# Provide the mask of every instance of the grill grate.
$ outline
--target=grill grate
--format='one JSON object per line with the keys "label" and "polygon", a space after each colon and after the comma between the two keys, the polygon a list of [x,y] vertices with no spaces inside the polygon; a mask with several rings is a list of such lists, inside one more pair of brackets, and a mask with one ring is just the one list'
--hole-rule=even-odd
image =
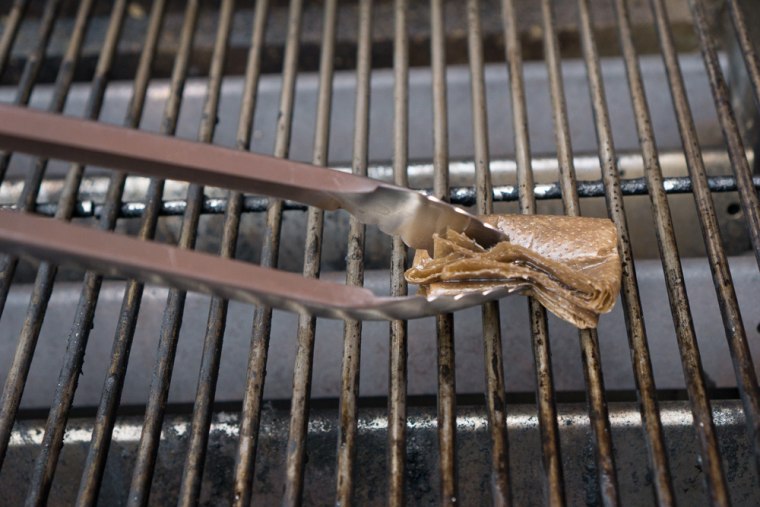
{"label": "grill grate", "polygon": [[[526,7],[513,0],[485,4],[490,17],[499,12],[506,59],[515,151],[516,185],[493,184],[494,168],[506,162],[491,158],[489,119],[486,88],[490,49],[484,52],[483,7],[478,0],[468,0],[462,7],[472,109],[472,121],[472,159],[462,164],[474,184],[462,186],[450,175],[447,55],[458,50],[446,31],[452,3],[432,0],[423,12],[429,25],[430,70],[432,77],[432,193],[485,215],[513,200],[521,213],[538,213],[537,200],[561,198],[565,215],[581,215],[582,198],[604,197],[608,215],[617,227],[623,267],[622,304],[647,458],[646,473],[658,505],[673,505],[680,494],[674,484],[668,427],[678,410],[660,403],[651,357],[624,196],[647,194],[685,381],[706,497],[713,505],[742,504],[722,463],[741,454],[724,444],[716,415],[728,402],[711,403],[709,379],[705,376],[668,194],[693,193],[741,404],[748,441],[756,473],[760,471],[760,400],[748,333],[743,321],[714,200],[719,192],[737,192],[751,247],[760,266],[760,178],[752,171],[754,140],[739,124],[708,17],[714,5],[703,0],[687,0],[727,151],[701,148],[668,11],[673,7],[662,0],[651,0],[651,20],[659,45],[689,177],[668,175],[667,154],[658,143],[646,94],[629,2],[613,0],[614,21],[639,140],[642,178],[624,178],[615,145],[591,0],[578,0],[576,9],[580,54],[588,81],[602,180],[578,180],[575,169],[591,160],[574,156],[560,49],[563,35],[555,15],[559,2],[540,1],[540,33],[551,101],[558,182],[540,183],[533,169],[543,161],[532,152],[519,15]],[[206,231],[200,225],[206,215],[225,215],[216,229],[221,257],[235,257],[245,213],[266,213],[259,264],[275,268],[288,240],[281,236],[287,211],[307,210],[302,275],[320,277],[323,242],[345,240],[326,233],[324,212],[301,205],[231,192],[211,198],[203,187],[190,184],[183,199],[165,199],[168,182],[151,180],[142,196],[127,197],[131,177],[119,172],[111,173],[101,201],[81,197],[83,181],[104,181],[102,176],[87,177],[83,166],[70,165],[63,182],[45,178],[49,161],[37,158],[21,182],[5,181],[14,156],[5,152],[0,159],[0,182],[16,201],[3,204],[67,220],[95,217],[100,228],[114,231],[122,218],[139,218],[139,238],[157,240],[162,216],[182,216],[178,244],[191,250]],[[71,496],[82,506],[110,500],[136,506],[148,504],[160,469],[159,445],[166,443],[167,407],[187,295],[179,289],[169,290],[160,330],[150,386],[127,478],[118,493],[103,492],[130,354],[145,286],[136,280],[126,282],[107,373],[85,447],[78,490]],[[226,498],[204,498],[204,473],[219,423],[213,414],[228,315],[228,301],[211,298],[192,413],[183,427],[187,439],[174,471],[182,470],[175,496],[182,505],[229,502],[246,506],[255,498],[256,464],[267,435],[265,385],[274,317],[271,307],[255,308],[245,384],[231,458],[222,480]],[[438,502],[451,505],[472,488],[461,483],[464,433],[459,420],[472,409],[458,406],[454,332],[457,315],[440,315],[435,320],[437,359],[437,471],[426,470],[427,479],[411,478],[413,442],[426,434],[415,426],[416,406],[406,397],[411,377],[407,349],[414,338],[403,321],[390,322],[387,411],[376,416],[385,422],[387,487],[380,497],[394,506],[406,502],[410,480],[438,481]],[[370,166],[370,109],[373,63],[379,37],[392,45],[393,91],[392,180],[408,187],[416,165],[409,162],[410,49],[421,45],[409,35],[419,9],[405,0],[393,0],[391,9],[363,0],[354,5],[356,81],[351,172],[374,175],[378,167]],[[48,109],[61,114],[69,97],[98,2],[48,0],[43,8],[14,0],[0,26],[0,79],[13,63],[13,51],[25,32],[24,23],[32,19],[38,29],[15,86],[14,104],[27,106],[46,66],[56,23],[73,14],[73,30],[59,64]],[[296,106],[296,88],[306,10],[320,8],[322,21],[312,163],[328,166],[334,81],[342,16],[338,0],[315,3],[292,0],[288,4],[273,155],[289,158]],[[80,423],[70,417],[104,278],[89,271],[84,278],[56,387],[24,491],[13,496],[35,506],[49,503],[55,476],[71,466],[60,459],[66,433]],[[222,0],[211,6],[192,0],[185,4],[159,132],[176,136],[186,82],[197,71],[193,54],[200,19],[211,14],[216,23],[198,140],[214,142],[236,9],[234,0]],[[482,338],[487,432],[489,479],[481,494],[500,505],[531,497],[516,492],[515,456],[507,441],[512,438],[510,396],[504,382],[512,363],[503,357],[501,303],[491,302],[482,307]],[[141,4],[117,0],[110,5],[110,16],[91,78],[84,117],[100,118],[132,11],[148,17],[123,125],[138,129],[143,118],[167,11],[178,6],[158,0],[144,13]],[[534,299],[528,300],[537,420],[543,469],[544,502],[558,506],[582,498],[570,489],[567,463],[569,449],[561,439],[566,409],[559,401],[546,312]],[[621,406],[607,407],[612,392],[605,389],[600,341],[622,339],[587,330],[578,333],[585,384],[593,486],[587,486],[587,501],[615,506],[622,501],[620,450],[613,447]],[[24,429],[22,399],[59,269],[43,262],[37,268],[27,312],[5,380],[0,408],[0,480],[19,464],[12,451]],[[338,423],[328,433],[338,439],[332,478],[337,504],[352,504],[359,480],[360,427],[369,427],[360,408],[360,363],[368,348],[362,344],[362,321],[347,321],[343,328]],[[305,498],[312,395],[317,319],[300,316],[296,332],[297,344],[287,430],[270,432],[285,442],[282,504],[296,505]],[[268,0],[255,1],[235,144],[241,150],[252,149],[260,81],[268,57],[267,20],[285,7]],[[726,2],[755,101],[760,108],[760,65],[740,0]],[[369,251],[365,227],[351,218],[348,229],[345,270],[347,284],[363,285]],[[409,253],[397,237],[392,240],[389,277],[392,296],[407,294],[403,273]],[[0,311],[5,309],[20,259],[0,257]],[[392,13],[392,36],[377,33],[377,12]],[[712,174],[710,167],[730,165],[733,175]]]}

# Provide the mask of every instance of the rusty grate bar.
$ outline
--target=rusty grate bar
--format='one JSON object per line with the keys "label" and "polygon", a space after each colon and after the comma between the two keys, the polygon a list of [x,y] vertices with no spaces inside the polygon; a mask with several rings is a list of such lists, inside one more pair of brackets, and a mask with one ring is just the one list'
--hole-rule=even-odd
{"label": "rusty grate bar", "polygon": [[[298,343],[294,371],[287,459],[286,464],[286,486],[283,504],[300,505],[303,492],[304,473],[306,458],[306,446],[313,365],[316,317],[300,315],[298,323],[297,335]],[[312,162],[317,165],[327,165],[334,62],[337,0],[330,0],[325,3],[322,50],[320,62],[320,75],[317,111]],[[303,276],[312,278],[319,277],[324,213],[319,208],[309,208],[307,222],[307,236],[305,246]]]}
{"label": "rusty grate bar", "polygon": [[[67,348],[48,417],[40,452],[36,458],[26,504],[42,505],[46,503],[62,446],[65,428],[81,368],[94,312],[94,304],[87,304],[93,299],[85,292],[75,314],[74,326],[69,336]],[[126,7],[126,1],[119,1],[114,4],[106,36],[92,83],[89,101],[85,117],[96,120],[102,107],[108,75],[115,57],[117,43],[123,23]],[[58,219],[69,220],[84,172],[84,166],[73,164],[69,170],[56,215]],[[57,269],[45,263],[40,266],[35,284],[35,294],[43,294],[44,301],[32,301],[45,311]],[[100,281],[99,277],[92,275],[85,280],[85,291],[93,291]],[[39,189],[42,178],[34,184]]]}
{"label": "rusty grate bar", "polygon": [[750,38],[749,31],[743,10],[738,0],[727,0],[730,11],[731,19],[735,28],[740,50],[745,63],[757,106],[760,107],[760,61],[756,50]]}
{"label": "rusty grate bar", "polygon": [[[635,323],[629,323],[629,342],[631,346],[631,357],[639,393],[639,402],[649,455],[654,473],[653,484],[656,498],[661,505],[674,505],[673,488],[670,474],[657,401],[648,344],[645,335],[638,294],[635,291],[632,295],[636,304]],[[626,62],[630,61],[629,55],[633,50],[626,3],[616,1],[615,6],[623,49],[626,54]],[[640,99],[644,99],[640,79],[635,83],[639,88],[631,85],[632,93],[641,93]],[[635,272],[624,282],[633,281],[633,290],[637,291],[635,284]],[[623,294],[628,304],[630,298],[626,298],[626,288],[624,287]],[[628,267],[624,257],[624,271]],[[634,314],[630,307],[626,314]],[[641,119],[642,114],[637,114],[637,118]],[[633,270],[632,262],[629,269]],[[637,108],[643,107],[638,103]]]}
{"label": "rusty grate bar", "polygon": [[[27,317],[20,335],[12,365],[5,382],[0,403],[0,464],[4,459],[10,435],[24,388],[55,276],[55,268],[47,263],[43,263],[35,281],[35,289],[27,311]],[[72,80],[83,38],[83,33],[87,23],[92,2],[88,0],[79,5],[75,26],[80,30],[79,34],[73,33],[57,75],[52,98],[48,110],[59,113],[62,109]],[[40,43],[27,61],[14,103],[23,105],[28,103],[33,86],[39,74],[40,64],[37,58],[42,58],[60,4],[52,1],[47,4],[40,32]],[[25,180],[22,193],[16,206],[25,209],[32,209],[35,203],[26,196],[32,194],[35,198],[48,163],[45,159],[36,159],[32,170]],[[0,314],[2,312],[18,261],[15,256],[1,255],[0,260]],[[1,169],[0,174],[4,174],[12,153],[4,153],[0,162]]]}
{"label": "rusty grate bar", "polygon": [[[438,387],[437,394],[437,409],[440,481],[440,501],[442,505],[455,505],[458,493],[456,457],[456,390],[454,328],[454,314],[444,314],[436,316],[437,358]],[[450,202],[447,94],[446,75],[445,19],[442,0],[431,0],[431,68],[433,76],[433,126],[434,148],[433,158],[434,172],[434,196]]]}
{"label": "rusty grate bar", "polygon": [[[34,48],[27,57],[13,102],[16,105],[28,105],[32,90],[38,78],[52,32],[61,4],[61,0],[48,0],[41,19]],[[4,180],[11,157],[11,153],[1,153],[0,158],[0,184]],[[11,51],[13,40],[10,40],[3,54]],[[1,301],[3,308],[7,294],[7,284]],[[0,67],[0,76],[5,69],[7,63]],[[13,31],[13,25],[9,24],[8,35]],[[14,21],[12,16],[9,21]],[[5,56],[6,61],[9,56]]]}
{"label": "rusty grate bar", "polygon": [[[531,308],[532,322],[541,324],[542,336],[535,332],[533,337],[534,359],[536,367],[537,402],[542,436],[543,458],[548,480],[546,496],[550,505],[562,505],[566,503],[560,453],[559,432],[557,425],[557,413],[552,370],[550,346],[546,331],[546,313],[534,299],[529,302]],[[560,64],[561,58],[553,9],[550,1],[544,0],[541,3],[543,25],[544,49],[551,94],[558,162],[560,168],[562,193],[565,211],[569,215],[580,215],[580,210],[567,114],[567,110]],[[535,193],[533,187],[529,193],[535,203]],[[582,341],[587,337],[581,336]]]}
{"label": "rusty grate bar", "polygon": [[[703,235],[729,347],[747,422],[750,440],[753,444],[757,470],[760,474],[760,405],[757,380],[747,340],[746,332],[739,309],[733,282],[722,243],[714,206],[709,192],[703,158],[699,149],[694,122],[687,99],[682,75],[674,47],[666,11],[660,0],[652,0],[661,49],[667,70],[672,97],[686,156]],[[742,25],[740,12],[734,11],[736,26]]]}
{"label": "rusty grate bar", "polygon": [[[388,472],[388,504],[398,506],[405,505],[404,489],[406,453],[407,397],[408,372],[407,363],[407,321],[391,321],[390,327],[389,393],[388,400],[388,445],[389,449]],[[393,60],[394,86],[393,178],[396,185],[408,186],[407,168],[408,164],[408,83],[409,65],[407,25],[407,0],[394,0],[394,56]],[[407,284],[404,276],[407,260],[407,249],[400,237],[394,236],[392,240],[392,254],[390,270],[392,296],[403,296],[407,294]]]}
{"label": "rusty grate bar", "polygon": [[[484,362],[486,374],[485,392],[491,443],[491,484],[492,500],[495,505],[507,505],[511,503],[511,493],[508,460],[508,446],[506,426],[506,407],[499,304],[497,300],[482,306],[484,350]],[[472,113],[476,186],[476,210],[478,214],[489,214],[493,212],[493,193],[490,178],[490,158],[488,142],[487,115],[484,80],[484,69],[479,4],[479,0],[468,0],[467,7],[469,64],[470,68]]]}
{"label": "rusty grate bar", "polygon": [[3,75],[9,58],[13,43],[16,37],[22,19],[27,6],[27,0],[15,0],[5,21],[3,34],[0,40],[0,78]]}
{"label": "rusty grate bar", "polygon": [[[258,307],[255,311],[250,361],[244,404],[244,411],[241,423],[241,435],[244,427],[247,435],[251,435],[250,439],[241,439],[239,444],[234,501],[236,505],[247,505],[251,494],[252,469],[255,458],[258,428],[261,416],[261,401],[265,377],[266,359],[271,331],[272,307]],[[283,84],[280,99],[280,112],[278,116],[274,155],[282,158],[287,157],[290,141],[295,83],[297,69],[302,1],[292,0],[289,9],[287,40],[283,68]],[[276,267],[279,248],[283,203],[279,200],[271,199],[268,207],[264,243],[261,253],[261,266]],[[285,498],[300,498],[300,466],[290,460],[288,467],[288,490],[285,494]],[[297,492],[292,489],[297,479],[299,483]],[[294,411],[298,404],[294,403]],[[246,466],[251,470],[243,470]]]}
{"label": "rusty grate bar", "polygon": [[[625,273],[626,268],[633,269],[633,256],[629,249],[630,245],[620,189],[620,177],[615,162],[615,150],[612,139],[612,133],[602,79],[599,59],[587,0],[578,0],[578,6],[580,22],[582,53],[586,64],[599,149],[599,160],[602,165],[602,178],[605,182],[606,199],[608,212],[617,227],[625,280],[623,290],[629,294],[627,305],[630,326],[632,312],[638,321],[634,325],[639,326],[643,339],[643,318],[639,320],[640,310],[635,278],[632,270],[630,278]],[[597,447],[597,459],[601,458],[599,465],[604,471],[599,474],[600,488],[604,491],[603,500],[614,504],[618,501],[616,489],[614,485],[614,466],[611,461],[612,447],[609,441],[608,420],[605,402],[601,402],[592,407],[592,413],[601,408],[605,413],[596,413],[594,426],[598,441],[605,448]],[[599,360],[598,344],[595,339],[585,341],[582,336],[581,341],[584,352],[584,358],[593,362]],[[589,374],[597,373],[596,368],[586,368],[587,382]],[[602,476],[607,475],[607,482]]]}
{"label": "rusty grate bar", "polygon": [[636,80],[638,69],[631,65],[633,52],[632,43],[626,54],[627,71],[632,90],[632,98],[636,109],[637,127],[642,143],[642,149],[645,159],[651,161],[646,173],[649,180],[650,197],[655,219],[655,225],[670,303],[685,377],[698,434],[708,494],[714,503],[724,505],[728,504],[728,494],[725,478],[720,461],[720,451],[716,437],[709,400],[707,395],[699,352],[681,267],[667,200],[662,189],[662,176],[651,140],[653,136],[649,126],[648,114],[645,110],[643,85]]}
{"label": "rusty grate bar", "polygon": [[[737,181],[741,205],[749,230],[751,240],[757,261],[760,267],[760,199],[752,184],[752,171],[743,150],[744,146],[739,128],[730,100],[728,88],[720,66],[714,40],[710,33],[702,2],[698,0],[689,0],[694,23],[694,30],[698,37],[710,84],[714,98],[719,120]],[[667,15],[663,10],[663,16]]]}
{"label": "rusty grate bar", "polygon": [[[169,293],[159,336],[157,359],[153,371],[144,421],[128,496],[128,504],[134,506],[147,504],[150,492],[162,425],[185,302],[186,292],[172,288]],[[197,230],[203,196],[203,188],[197,185],[190,185],[187,194],[188,206],[183,217],[178,247],[186,249],[193,249],[197,236]],[[187,4],[180,42],[181,62],[173,69],[179,72],[182,77],[178,80],[183,86],[187,74],[187,64],[192,51],[193,41],[200,6],[197,1],[192,1]],[[198,139],[203,142],[212,142],[221,76],[209,73],[209,89],[204,106],[204,119],[199,128]],[[172,108],[167,116],[174,116],[179,107],[183,87],[179,86],[176,101],[170,101],[167,105]],[[176,128],[176,117],[170,119],[168,129],[174,132]],[[217,72],[221,73],[221,65],[217,66],[212,62],[211,69],[218,68]],[[163,188],[163,181],[155,186]]]}
{"label": "rusty grate bar", "polygon": [[[101,218],[107,211],[107,204],[94,200],[79,200],[74,205],[71,218]],[[663,186],[666,194],[689,194],[695,191],[691,177],[663,177]],[[604,180],[584,180],[576,182],[575,188],[579,198],[605,197]],[[447,201],[461,206],[473,206],[476,201],[476,190],[472,187],[451,187],[448,193]],[[734,192],[738,189],[734,176],[707,176],[707,187],[710,192],[717,193]],[[536,200],[555,200],[562,197],[562,182],[553,183],[536,183],[534,187],[534,196]],[[626,196],[648,195],[648,190],[645,178],[620,179],[621,195]],[[225,214],[230,200],[226,197],[204,197],[201,214],[214,215]],[[119,218],[141,218],[145,212],[146,206],[144,201],[122,201],[117,211]],[[183,199],[168,199],[161,202],[158,216],[183,216],[188,202]],[[493,186],[494,202],[514,202],[519,200],[519,189],[517,185]],[[262,213],[267,211],[267,198],[247,195],[243,197],[241,213]],[[57,215],[58,204],[50,202],[38,202],[34,210],[36,214],[52,217]],[[306,211],[309,207],[300,203],[286,200],[283,204],[283,211]],[[756,190],[760,192],[760,176],[754,176],[752,180]],[[15,204],[2,204],[0,209],[15,209]],[[427,192],[438,195],[434,187]]]}
{"label": "rusty grate bar", "polygon": [[[142,284],[132,280],[127,283],[120,316],[117,326],[113,344],[111,361],[97,411],[97,415],[77,496],[77,505],[94,505],[97,499],[105,467],[117,410],[123,386],[143,288]],[[134,81],[134,88],[124,122],[126,126],[133,128],[138,126],[143,113],[152,66],[165,9],[165,0],[154,2],[151,10],[149,24]],[[106,202],[99,226],[106,230],[112,230],[115,226],[127,175],[117,171],[110,178]],[[151,237],[155,231],[156,209],[160,196],[156,185],[151,185],[157,195],[147,202],[140,232],[141,237]],[[85,286],[92,289],[83,295],[83,303],[94,308],[98,300],[100,283],[94,281]],[[92,310],[89,322],[83,321],[82,328],[88,330],[92,327]],[[183,79],[173,81],[173,88],[170,98],[177,95],[175,88]],[[86,279],[101,280],[93,273],[86,273]],[[185,59],[180,55],[178,63]]]}
{"label": "rusty grate bar", "polygon": [[[222,343],[226,322],[227,301],[219,298],[212,298],[209,310],[200,369],[190,431],[190,435],[180,488],[178,505],[187,506],[198,505],[212,409],[220,363]],[[203,111],[204,120],[199,137],[203,142],[212,142],[217,115],[228,42],[235,2],[231,0],[224,0],[221,5],[217,31],[211,62],[207,95]],[[220,255],[224,257],[231,257],[234,253],[237,235],[236,226],[239,221],[235,218],[238,200],[233,199],[228,211],[231,223],[226,220]],[[194,202],[200,214],[203,198],[203,190],[201,186]]]}
{"label": "rusty grate bar", "polygon": [[[607,505],[615,505],[619,503],[619,497],[613,450],[611,439],[611,431],[604,391],[604,386],[598,340],[596,330],[580,330],[579,335],[583,357],[584,373],[587,384],[589,411],[595,438],[599,485],[603,503]],[[551,5],[548,1],[543,1],[542,6],[544,22],[545,51],[552,97],[558,155],[563,193],[563,201],[566,215],[580,216],[580,208],[575,177],[566,108],[563,93],[557,36]],[[536,196],[530,196],[534,202]],[[545,311],[542,318],[545,322]]]}
{"label": "rusty grate bar", "polygon": [[[536,394],[540,430],[542,438],[542,459],[544,464],[546,497],[549,505],[565,505],[565,498],[557,422],[557,417],[546,311],[534,298],[528,298],[536,379]],[[515,144],[517,148],[517,170],[519,207],[522,213],[533,214],[536,210],[533,175],[528,130],[528,124],[523,75],[522,55],[515,16],[514,1],[507,0],[504,5],[506,48],[508,61]],[[557,62],[558,53],[555,30],[550,4],[543,2],[541,6],[544,29],[544,42],[552,94],[557,135],[560,135],[562,109],[558,101],[564,100],[561,90],[556,87],[558,83]],[[569,144],[562,144],[560,149],[565,149],[564,156],[570,157]],[[558,153],[559,166],[564,166],[563,154]]]}
{"label": "rusty grate bar", "polygon": [[[360,361],[361,349],[362,325],[361,321],[349,320],[344,323],[341,377],[341,391],[339,405],[339,425],[336,473],[336,504],[350,505],[352,501],[355,474]],[[357,17],[358,32],[356,82],[356,96],[354,116],[354,126],[352,172],[366,177],[368,166],[370,83],[372,63],[372,0],[360,0]],[[365,227],[351,216],[349,223],[346,280],[347,285],[362,286],[364,281]]]}
{"label": "rusty grate bar", "polygon": [[[252,481],[261,411],[261,398],[263,394],[263,380],[268,348],[268,336],[262,336],[258,330],[254,328],[248,365],[246,386],[240,423],[240,441],[237,448],[233,492],[234,505],[250,505]],[[258,84],[261,71],[261,56],[263,48],[269,2],[266,0],[257,2],[254,17],[254,25],[246,70],[242,108],[237,131],[237,149],[250,150],[252,128],[256,104]]]}

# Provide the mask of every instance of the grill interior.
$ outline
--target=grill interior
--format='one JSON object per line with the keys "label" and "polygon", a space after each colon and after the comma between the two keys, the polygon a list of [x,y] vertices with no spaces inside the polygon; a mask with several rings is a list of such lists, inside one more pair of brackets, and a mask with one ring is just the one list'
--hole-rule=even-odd
{"label": "grill interior", "polygon": [[[617,225],[624,270],[622,298],[594,331],[582,332],[555,318],[533,300],[517,296],[454,314],[407,322],[343,322],[305,317],[6,256],[0,257],[0,370],[4,384],[0,406],[0,488],[8,505],[287,504],[495,504],[756,505],[760,494],[760,406],[754,358],[760,354],[760,211],[755,156],[760,85],[757,32],[760,9],[750,0],[603,0],[553,1],[260,0],[256,2],[0,0],[0,101],[336,167],[424,190],[478,213],[550,213],[610,217]],[[344,214],[173,181],[155,181],[98,168],[5,153],[0,160],[0,204],[312,276],[371,287],[376,293],[404,294],[403,270],[412,255],[398,242]]]}

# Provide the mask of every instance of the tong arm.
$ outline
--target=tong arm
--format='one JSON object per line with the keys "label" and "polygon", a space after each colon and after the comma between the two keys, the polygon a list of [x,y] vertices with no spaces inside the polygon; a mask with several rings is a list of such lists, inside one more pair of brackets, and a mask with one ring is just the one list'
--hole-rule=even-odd
{"label": "tong arm", "polygon": [[509,293],[504,290],[493,290],[463,296],[430,298],[418,296],[400,297],[380,297],[366,289],[305,277],[295,274],[155,242],[140,240],[136,238],[21,212],[2,210],[0,214],[0,249],[7,253],[41,259],[57,264],[66,264],[107,275],[138,279],[144,281],[256,304],[264,304],[299,313],[341,319],[386,320],[419,318],[472,306]]}
{"label": "tong arm", "polygon": [[486,247],[506,239],[503,233],[464,211],[424,194],[371,179],[309,164],[165,136],[8,105],[0,105],[0,148],[10,151],[19,151],[41,156],[78,162],[85,165],[95,165],[165,179],[173,179],[296,201],[328,210],[343,208],[364,223],[375,224],[385,233],[399,235],[406,244],[414,248],[431,249],[433,233],[441,233],[450,228],[467,234]]}

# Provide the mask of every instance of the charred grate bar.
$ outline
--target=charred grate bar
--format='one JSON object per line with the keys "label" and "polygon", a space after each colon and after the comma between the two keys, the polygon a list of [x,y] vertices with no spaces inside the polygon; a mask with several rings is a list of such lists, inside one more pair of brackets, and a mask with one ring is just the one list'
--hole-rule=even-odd
{"label": "charred grate bar", "polygon": [[[342,355],[339,382],[332,387],[334,421],[327,422],[324,407],[313,411],[313,383],[321,376],[317,318],[298,316],[288,337],[276,335],[272,307],[250,308],[252,329],[241,333],[225,299],[209,300],[195,393],[187,416],[175,415],[170,390],[182,352],[180,338],[189,294],[169,289],[157,334],[157,355],[139,368],[151,372],[138,422],[122,423],[121,402],[140,314],[156,315],[141,305],[147,286],[135,280],[125,281],[107,372],[89,420],[78,417],[75,398],[81,374],[104,283],[103,276],[68,272],[46,262],[31,268],[15,256],[0,255],[0,327],[15,317],[4,311],[13,292],[29,289],[30,299],[4,376],[0,407],[0,482],[13,500],[35,506],[56,503],[149,505],[170,499],[182,505],[219,504],[246,505],[271,496],[266,483],[271,446],[281,446],[282,504],[339,503],[476,503],[617,504],[706,502],[715,505],[753,505],[760,468],[760,398],[753,352],[758,303],[739,299],[729,261],[737,250],[760,263],[760,181],[754,157],[758,129],[742,124],[760,108],[760,66],[751,20],[760,18],[756,5],[738,0],[651,0],[646,7],[626,0],[516,1],[306,0],[204,3],[49,0],[43,4],[18,0],[0,3],[0,80],[16,105],[30,106],[38,89],[50,87],[49,112],[64,113],[83,72],[88,75],[83,118],[99,119],[110,106],[111,78],[138,48],[123,125],[139,129],[157,104],[163,107],[158,128],[162,135],[178,135],[189,79],[199,75],[206,84],[196,139],[215,143],[225,100],[225,78],[242,72],[242,100],[235,110],[235,148],[258,151],[262,80],[277,60],[278,96],[272,154],[288,159],[297,132],[307,129],[313,164],[346,166],[354,174],[380,176],[485,214],[496,212],[594,214],[604,209],[617,228],[623,268],[621,299],[637,407],[621,404],[617,393],[605,388],[605,342],[626,339],[592,329],[578,333],[586,410],[567,404],[557,377],[563,358],[552,354],[552,321],[536,299],[527,300],[532,365],[515,365],[505,344],[517,325],[503,317],[505,302],[491,302],[480,308],[477,351],[484,392],[474,400],[456,386],[473,345],[458,338],[463,315],[441,315],[429,323],[436,357],[413,363],[410,351],[419,338],[405,321],[392,321],[387,329],[388,357],[380,356],[361,321],[345,321],[335,355]],[[0,153],[1,205],[65,220],[90,219],[102,230],[123,229],[147,241],[173,240],[184,249],[206,248],[209,237],[216,255],[251,259],[273,268],[294,248],[302,276],[319,277],[326,263],[324,245],[345,243],[341,275],[349,285],[362,285],[380,257],[391,295],[405,295],[408,251],[399,238],[370,239],[377,232],[352,219],[335,228],[333,215],[297,203],[180,184],[153,179],[132,192],[133,176],[72,164],[60,178],[50,175],[51,161]],[[652,339],[663,332],[645,315],[637,255],[638,208],[644,209],[664,279],[685,389],[677,409],[658,388]],[[701,237],[705,273],[709,271],[726,339],[726,365],[735,381],[726,401],[716,401],[700,350],[708,339],[696,325],[678,229]],[[23,395],[34,380],[33,363],[44,356],[43,326],[54,310],[54,291],[74,278],[80,291],[64,354],[52,367],[60,371],[42,422],[27,421]],[[215,402],[224,368],[223,347],[242,347],[248,357],[243,390],[235,395],[234,428],[220,445],[225,419]],[[722,142],[706,145],[681,59],[685,51],[699,56]],[[556,157],[534,154],[535,129],[526,69],[533,65],[538,47]],[[567,62],[572,59],[582,71],[597,154],[576,149]],[[430,72],[429,159],[410,163],[416,94],[412,69]],[[606,87],[610,65],[619,65],[635,137],[633,161],[624,162],[615,128],[619,107]],[[641,64],[655,55],[681,145],[667,146]],[[284,373],[267,369],[286,341],[295,340],[288,408],[273,409],[266,388]],[[364,408],[362,367],[369,362],[388,361],[386,408]],[[671,450],[674,427],[689,429],[699,470],[697,493],[682,491],[684,452]],[[521,473],[522,431],[536,433],[541,464],[526,490]],[[451,96],[461,91],[451,77],[451,62],[464,63],[470,118],[450,115]],[[389,116],[392,130],[383,165],[372,159],[373,114]],[[626,424],[636,424],[646,453],[632,472],[619,438]],[[361,467],[378,427],[383,432],[384,477],[363,475]],[[529,371],[534,378],[534,407],[513,402],[509,376]],[[464,123],[471,138],[469,159],[451,162],[452,128]],[[507,112],[491,108],[493,70],[506,71]],[[437,412],[417,403],[415,378],[432,374]],[[298,78],[314,73],[317,89],[311,106],[299,103]],[[588,446],[565,446],[566,423],[580,420]],[[335,135],[337,110],[354,107],[349,139]],[[643,475],[651,497],[631,497],[628,473]],[[475,458],[487,471],[475,497],[467,468]],[[246,16],[246,61],[231,65],[240,36],[242,13]],[[150,91],[155,73],[168,75],[168,90],[158,103]],[[40,431],[30,464],[22,460],[30,423]],[[351,78],[352,105],[336,100],[336,80]],[[681,220],[680,194],[691,195],[696,221]],[[116,447],[128,448],[128,470],[112,471]],[[258,245],[246,245],[247,221],[259,216]],[[62,459],[65,444],[82,441],[82,460]],[[155,492],[168,461],[176,479],[166,491]],[[580,489],[569,467],[580,461],[589,470]],[[379,66],[387,63],[388,93],[376,90]],[[725,66],[736,66],[747,83],[727,82]],[[331,160],[334,145],[351,145],[349,159]],[[494,132],[494,117],[509,115],[510,132]],[[65,48],[53,48],[62,26],[71,27]],[[158,62],[163,46],[175,48],[170,67]],[[327,484],[314,488],[316,469],[329,469]],[[306,212],[302,231],[291,230],[295,212]],[[306,106],[315,110],[313,124],[305,125],[299,115]],[[182,444],[169,444],[168,430],[182,432]],[[514,151],[503,154],[498,143],[512,138]],[[99,46],[95,65],[85,64],[94,43]],[[61,485],[60,477],[76,477],[74,490]],[[722,431],[746,439],[729,445]],[[96,199],[86,196],[85,187],[101,187]],[[473,459],[473,434],[484,447]],[[312,444],[330,434],[332,448]],[[437,463],[420,458],[420,452],[436,453]],[[319,41],[318,56],[304,34]],[[347,53],[356,68],[344,71]],[[722,197],[731,197],[726,219]],[[604,197],[604,208],[586,207]],[[737,466],[751,479],[737,480]]]}

